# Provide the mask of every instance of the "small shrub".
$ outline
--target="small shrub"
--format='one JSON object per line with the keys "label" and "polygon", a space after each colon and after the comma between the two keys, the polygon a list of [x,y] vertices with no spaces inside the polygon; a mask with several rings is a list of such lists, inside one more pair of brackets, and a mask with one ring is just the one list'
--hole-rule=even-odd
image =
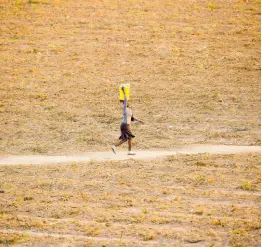
{"label": "small shrub", "polygon": [[254,188],[250,181],[247,181],[243,182],[243,183],[240,188],[244,190],[253,190]]}
{"label": "small shrub", "polygon": [[24,201],[23,197],[20,196],[13,202],[13,206],[17,207]]}
{"label": "small shrub", "polygon": [[213,11],[214,10],[219,9],[219,7],[215,4],[217,3],[211,2],[209,3],[208,4],[208,8]]}
{"label": "small shrub", "polygon": [[207,166],[207,163],[206,163],[202,161],[197,161],[196,165],[199,166]]}
{"label": "small shrub", "polygon": [[240,235],[244,235],[248,233],[245,229],[239,229],[241,230],[237,229],[234,229],[233,232],[233,234]]}
{"label": "small shrub", "polygon": [[220,226],[224,227],[225,225],[225,223],[220,219],[212,219],[212,224],[216,226]]}
{"label": "small shrub", "polygon": [[143,214],[148,214],[149,212],[147,209],[143,208],[142,211]]}
{"label": "small shrub", "polygon": [[33,200],[33,197],[31,196],[25,196],[23,200],[26,201]]}
{"label": "small shrub", "polygon": [[140,235],[143,239],[143,241],[147,241],[152,240],[156,238],[156,235],[155,234],[150,232],[151,233],[141,233]]}
{"label": "small shrub", "polygon": [[98,227],[94,227],[86,226],[85,225],[84,230],[87,234],[89,236],[97,236],[101,233],[100,232]]}
{"label": "small shrub", "polygon": [[78,167],[78,164],[75,162],[72,163],[72,167],[75,171]]}
{"label": "small shrub", "polygon": [[43,101],[47,99],[48,97],[48,95],[43,93],[42,93],[35,95],[36,100],[37,99],[40,99],[40,101]]}
{"label": "small shrub", "polygon": [[172,156],[168,156],[167,161],[172,163],[173,162],[175,161],[175,156],[173,154]]}

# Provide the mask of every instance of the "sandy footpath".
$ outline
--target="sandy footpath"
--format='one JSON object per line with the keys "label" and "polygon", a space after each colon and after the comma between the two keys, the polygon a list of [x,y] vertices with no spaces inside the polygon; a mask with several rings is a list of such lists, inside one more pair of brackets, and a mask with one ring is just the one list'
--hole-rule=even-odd
{"label": "sandy footpath", "polygon": [[112,152],[97,152],[83,153],[82,155],[68,156],[31,156],[12,156],[4,157],[0,158],[0,165],[30,164],[36,164],[59,163],[81,162],[83,161],[104,161],[108,160],[113,161],[119,160],[136,159],[144,160],[147,159],[153,159],[172,155],[181,154],[197,154],[201,153],[220,154],[232,154],[246,152],[260,152],[261,148],[260,146],[240,146],[218,145],[214,145],[199,144],[195,145],[191,145],[170,150],[151,150],[147,151],[143,150],[137,150],[135,155],[127,155],[127,151],[120,151],[115,154]]}

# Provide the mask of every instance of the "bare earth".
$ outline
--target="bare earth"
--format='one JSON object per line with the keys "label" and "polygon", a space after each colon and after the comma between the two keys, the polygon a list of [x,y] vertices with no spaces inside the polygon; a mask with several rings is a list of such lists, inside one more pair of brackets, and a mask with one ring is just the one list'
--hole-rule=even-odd
{"label": "bare earth", "polygon": [[30,156],[11,156],[0,158],[0,165],[30,164],[61,163],[67,163],[89,161],[112,161],[132,159],[139,160],[144,160],[148,159],[150,160],[161,157],[174,155],[181,154],[196,154],[200,153],[219,154],[232,154],[236,153],[261,152],[261,146],[239,146],[217,145],[204,145],[199,144],[197,145],[192,145],[178,148],[171,150],[161,150],[146,151],[138,150],[135,155],[127,155],[127,151],[118,151],[117,149],[117,154],[114,154],[111,150],[111,152],[91,152],[79,155],[73,156],[36,156],[38,155]]}
{"label": "bare earth", "polygon": [[181,144],[204,143],[236,145],[260,145],[260,0],[229,0],[202,0],[198,1],[170,0],[128,0],[124,1],[114,0],[0,0],[0,53],[0,62],[2,73],[0,73],[0,111],[1,117],[0,154],[42,154],[57,155],[78,154],[89,151],[106,151],[111,143],[119,137],[119,127],[121,120],[121,110],[118,100],[118,88],[120,83],[131,83],[131,102],[135,116],[146,121],[146,125],[133,125],[133,131],[137,135],[135,143],[137,149],[173,148]]}
{"label": "bare earth", "polygon": [[[261,158],[260,151],[261,135],[260,58],[261,48],[260,19],[261,5],[260,0],[149,0],[0,0],[0,122],[0,246],[33,247],[232,247],[261,247]],[[132,129],[136,136],[134,140],[134,150],[138,150],[135,157],[126,156],[126,146],[122,147],[116,155],[109,151],[111,145],[119,136],[119,127],[121,120],[121,110],[118,100],[118,87],[120,83],[131,83],[131,103],[135,116],[144,120],[146,125],[133,124]]]}
{"label": "bare earth", "polygon": [[104,161],[74,162],[67,164],[17,165],[0,165],[0,205],[0,246],[32,246],[36,247],[49,246],[84,246],[88,247],[101,246],[113,247],[118,246],[132,247],[147,246],[178,246],[209,247],[213,246],[230,247],[260,247],[260,181],[260,153],[218,154],[179,154],[152,160],[138,160]]}

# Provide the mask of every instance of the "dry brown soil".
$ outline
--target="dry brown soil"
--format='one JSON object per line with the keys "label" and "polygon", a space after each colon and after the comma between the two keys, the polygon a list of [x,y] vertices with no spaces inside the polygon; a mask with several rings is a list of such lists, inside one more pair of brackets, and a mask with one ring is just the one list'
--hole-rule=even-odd
{"label": "dry brown soil", "polygon": [[257,153],[261,152],[261,146],[245,146],[211,145],[196,144],[182,147],[171,150],[137,150],[134,155],[128,155],[128,151],[121,151],[117,150],[115,155],[112,151],[108,152],[91,152],[85,153],[78,155],[69,155],[61,156],[49,155],[51,156],[43,155],[23,155],[5,156],[0,158],[0,165],[20,165],[24,164],[25,165],[36,164],[40,165],[45,164],[63,164],[75,162],[103,161],[118,161],[131,159],[138,160],[150,160],[181,154],[201,154],[205,153],[212,154],[227,154],[250,153],[250,152]]}
{"label": "dry brown soil", "polygon": [[132,128],[137,136],[135,144],[138,149],[157,148],[171,148],[179,144],[196,143],[202,142],[206,143],[246,145],[260,145],[260,0],[205,1],[157,0],[148,1],[140,0],[119,1],[115,0],[0,0],[0,67],[0,112],[1,116],[0,149],[1,154],[36,154],[41,153],[62,154],[109,150],[111,144],[119,135],[119,127],[121,120],[121,111],[118,101],[118,85],[123,82],[131,84],[131,102],[135,115],[145,120],[146,125],[136,125]]}
{"label": "dry brown soil", "polygon": [[260,154],[215,155],[205,154],[186,155],[182,154],[162,159],[147,161],[135,160],[76,163],[60,165],[30,165],[0,166],[0,246],[32,246],[36,247],[45,246],[109,247],[122,246],[131,247],[148,246],[232,247],[260,247]]}
{"label": "dry brown soil", "polygon": [[[118,100],[118,87],[120,83],[131,83],[131,104],[136,116],[144,120],[146,125],[133,125],[136,150],[166,150],[193,143],[259,146],[260,139],[260,0],[254,0],[125,0],[0,0],[0,155],[75,155],[87,152],[110,151],[110,145],[119,135],[119,127],[121,120],[121,110]],[[257,247],[261,246],[260,235],[260,155],[256,153],[230,154],[184,154],[151,160],[95,161],[60,164],[0,166],[0,246],[67,247],[121,247],[157,246],[196,247]]]}

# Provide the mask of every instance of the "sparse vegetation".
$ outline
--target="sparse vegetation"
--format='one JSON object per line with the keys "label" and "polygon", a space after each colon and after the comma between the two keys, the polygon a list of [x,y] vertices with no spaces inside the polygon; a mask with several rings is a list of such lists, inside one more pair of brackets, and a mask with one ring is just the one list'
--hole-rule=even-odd
{"label": "sparse vegetation", "polygon": [[[4,191],[1,195],[0,222],[0,240],[5,244],[25,243],[29,244],[36,243],[47,246],[70,243],[74,246],[82,246],[87,241],[92,246],[116,246],[120,241],[122,246],[158,246],[160,240],[167,247],[176,243],[201,243],[204,247],[213,242],[220,246],[229,241],[243,247],[248,244],[252,246],[260,246],[260,191],[242,190],[238,186],[245,181],[249,181],[251,185],[255,184],[259,187],[260,183],[254,174],[260,174],[260,154],[216,155],[200,154],[202,155],[180,155],[172,156],[172,164],[168,159],[145,161],[128,160],[124,161],[116,161],[85,163],[77,163],[58,165],[0,166],[0,191]],[[199,166],[199,161],[208,164],[218,164],[218,166]],[[215,183],[209,183],[210,176],[214,179]],[[234,163],[239,164],[239,168],[235,168]],[[166,182],[162,182],[161,177],[165,178]]]}
{"label": "sparse vegetation", "polygon": [[242,183],[241,188],[241,189],[246,190],[253,190],[254,189],[253,186],[250,181],[246,181]]}
{"label": "sparse vegetation", "polygon": [[214,10],[219,9],[219,6],[214,2],[210,2],[208,3],[208,7],[210,10]]}
{"label": "sparse vegetation", "polygon": [[[1,36],[2,51],[0,61],[3,72],[0,76],[1,118],[5,124],[0,134],[0,154],[35,154],[39,153],[62,154],[79,152],[108,150],[112,141],[118,138],[121,113],[118,103],[118,87],[121,82],[131,83],[131,97],[135,114],[144,119],[147,125],[142,126],[134,125],[134,131],[137,135],[135,143],[137,149],[160,148],[168,148],[182,144],[204,142],[244,145],[260,145],[260,32],[260,1],[204,1],[199,3],[187,1],[140,1],[128,0],[124,2],[95,0],[90,3],[84,0],[75,1],[49,0],[3,0],[0,4]],[[41,135],[41,143],[36,143]]]}
{"label": "sparse vegetation", "polygon": [[[1,0],[0,5],[1,39],[0,110],[2,123],[0,135],[0,154],[71,154],[89,151],[108,151],[113,140],[118,138],[121,113],[118,103],[118,87],[120,83],[131,83],[131,101],[135,114],[145,120],[146,125],[134,125],[133,130],[137,135],[134,143],[136,149],[172,148],[182,144],[195,143],[210,143],[248,145],[260,145],[260,1],[225,1],[143,0],[109,1],[91,0]],[[59,165],[0,166],[0,246],[62,246],[151,247],[155,246],[260,247],[260,182],[260,154],[219,155],[186,155],[178,154],[164,159],[143,161],[139,160],[75,163]]]}

